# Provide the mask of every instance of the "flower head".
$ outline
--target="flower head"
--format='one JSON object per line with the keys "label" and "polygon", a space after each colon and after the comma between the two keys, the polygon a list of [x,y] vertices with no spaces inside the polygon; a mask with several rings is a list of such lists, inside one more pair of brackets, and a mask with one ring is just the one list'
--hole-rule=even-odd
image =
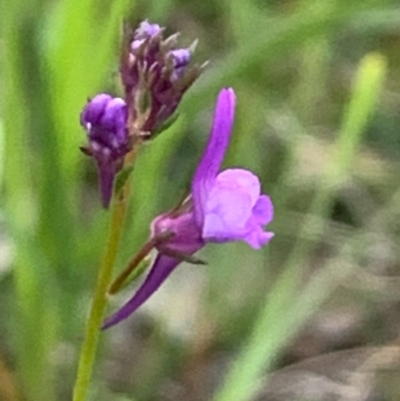
{"label": "flower head", "polygon": [[141,23],[133,35],[133,39],[127,43],[126,53],[121,66],[121,75],[128,102],[129,111],[132,115],[132,121],[135,121],[137,131],[145,135],[145,139],[149,139],[157,133],[174,113],[183,95],[201,73],[203,66],[190,66],[192,55],[195,47],[195,43],[187,49],[178,47],[176,34],[164,39],[164,29],[156,24],[151,24],[146,20]]}
{"label": "flower head", "polygon": [[114,98],[107,94],[100,94],[88,101],[81,114],[81,125],[86,129],[88,137],[88,145],[80,148],[84,153],[92,157],[96,160],[99,172],[99,180],[102,203],[104,207],[108,208],[112,194],[114,181],[116,173],[122,168],[124,156],[131,150],[131,144],[128,137],[127,126],[127,108],[123,99],[119,98]]}
{"label": "flower head", "polygon": [[152,223],[151,238],[161,239],[155,242],[158,254],[148,276],[140,288],[128,302],[105,322],[103,328],[108,328],[127,318],[152,295],[175,268],[184,260],[195,263],[200,261],[192,256],[208,242],[221,243],[240,240],[247,242],[253,249],[259,249],[270,241],[274,234],[262,229],[273,220],[273,206],[269,196],[261,194],[260,181],[256,175],[246,169],[228,169],[220,172],[221,165],[228,146],[234,120],[235,96],[233,89],[228,88],[221,91],[218,97],[210,136],[206,148],[192,180],[191,195],[182,205],[170,212],[157,217]]}

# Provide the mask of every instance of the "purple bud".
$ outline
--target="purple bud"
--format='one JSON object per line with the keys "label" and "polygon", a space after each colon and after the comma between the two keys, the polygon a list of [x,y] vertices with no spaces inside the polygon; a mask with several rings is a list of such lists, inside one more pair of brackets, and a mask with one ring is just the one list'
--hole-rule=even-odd
{"label": "purple bud", "polygon": [[135,31],[134,38],[136,40],[145,39],[153,37],[159,33],[161,31],[161,27],[157,24],[152,24],[147,21],[149,20],[146,20],[140,23],[139,28]]}
{"label": "purple bud", "polygon": [[126,105],[124,100],[120,98],[115,98],[110,100],[107,104],[105,108],[104,113],[100,122],[101,124],[107,131],[115,133],[119,142],[125,141],[125,137],[127,134],[126,130],[127,110]]}
{"label": "purple bud", "polygon": [[89,101],[84,109],[81,114],[81,123],[86,129],[88,124],[97,124],[102,116],[106,107],[108,103],[112,98],[109,94],[99,94]]}
{"label": "purple bud", "polygon": [[176,69],[180,68],[185,67],[189,64],[191,56],[191,52],[187,49],[175,49],[177,50],[172,50],[169,54],[169,56],[173,59],[174,63],[174,68]]}
{"label": "purple bud", "polygon": [[131,44],[131,51],[133,52],[137,50],[145,41],[144,39],[136,39],[138,40],[133,40]]}
{"label": "purple bud", "polygon": [[87,146],[82,148],[82,151],[96,160],[99,172],[100,189],[103,206],[107,208],[111,199],[115,176],[121,169],[123,165],[123,158],[131,149],[131,144],[126,126],[127,122],[127,108],[123,99],[119,98],[114,98],[107,94],[99,94],[89,101],[84,108],[81,114],[81,124],[86,129],[89,141]]}

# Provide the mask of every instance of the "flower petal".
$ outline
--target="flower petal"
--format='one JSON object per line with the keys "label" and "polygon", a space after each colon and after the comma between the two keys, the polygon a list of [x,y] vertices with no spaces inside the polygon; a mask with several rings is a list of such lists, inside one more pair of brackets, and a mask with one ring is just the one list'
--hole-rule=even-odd
{"label": "flower petal", "polygon": [[88,102],[82,111],[80,116],[80,120],[81,124],[85,129],[89,129],[88,126],[98,124],[102,116],[107,105],[113,98],[108,94],[102,93],[97,95]]}
{"label": "flower petal", "polygon": [[247,234],[247,223],[252,216],[252,206],[251,197],[244,192],[230,188],[226,188],[215,185],[211,191],[204,210],[204,220],[202,232],[203,239],[207,241],[223,242],[241,239]]}
{"label": "flower petal", "polygon": [[236,191],[244,192],[250,197],[252,206],[256,204],[260,196],[260,182],[258,177],[254,174],[248,170],[242,169],[228,169],[223,171],[218,175],[216,179],[216,183],[221,187],[230,188]]}
{"label": "flower petal", "polygon": [[126,104],[124,100],[120,98],[114,98],[108,102],[106,107],[101,121],[102,125],[106,130],[114,132],[118,134],[125,131],[127,120],[127,108]]}
{"label": "flower petal", "polygon": [[254,227],[254,228],[247,236],[243,238],[253,249],[260,249],[265,245],[274,237],[274,233],[272,232],[264,232],[262,228],[258,225]]}
{"label": "flower petal", "polygon": [[253,209],[257,203],[260,197],[260,183],[258,177],[249,171],[242,169],[228,169],[219,174],[215,180],[214,184],[210,190],[203,209],[204,215],[204,219],[202,233],[203,239],[220,242],[243,239],[253,227],[249,227],[249,222],[253,217]]}
{"label": "flower petal", "polygon": [[262,227],[263,226],[268,224],[272,221],[274,212],[273,205],[269,196],[265,195],[261,195],[258,199],[252,210],[252,216],[249,220],[247,224],[248,234],[242,239],[245,241],[254,249],[259,249],[263,246],[267,244],[273,237],[275,233],[269,232],[265,232]]}
{"label": "flower petal", "polygon": [[270,198],[266,195],[260,195],[260,183],[258,177],[249,171],[242,169],[230,169],[224,171],[217,176],[208,194],[203,211],[204,213],[204,218],[202,230],[202,236],[205,241],[220,242],[239,240],[245,241],[251,246],[256,249],[260,248],[268,242],[273,237],[273,233],[266,232],[261,228],[273,219],[273,206]]}
{"label": "flower petal", "polygon": [[153,24],[148,22],[148,20],[143,20],[135,32],[135,36],[134,34],[135,39],[145,39],[150,37],[150,38],[156,35],[160,32],[162,28],[157,24]]}
{"label": "flower petal", "polygon": [[274,208],[271,200],[269,196],[265,195],[261,195],[258,199],[254,207],[252,212],[253,216],[260,225],[266,225],[270,223],[272,221],[274,213]]}
{"label": "flower petal", "polygon": [[192,185],[192,193],[194,204],[195,215],[197,224],[202,225],[204,218],[204,209],[207,197],[207,193],[211,186],[221,166],[226,150],[228,146],[233,124],[235,104],[236,99],[235,94],[232,88],[228,88],[220,91],[217,101],[214,115],[212,127],[208,143],[193,178]]}
{"label": "flower petal", "polygon": [[159,253],[157,256],[149,274],[141,286],[130,300],[115,313],[106,319],[101,329],[107,329],[126,319],[140,307],[161,285],[165,281],[175,268],[179,265],[180,261],[174,258],[163,255]]}

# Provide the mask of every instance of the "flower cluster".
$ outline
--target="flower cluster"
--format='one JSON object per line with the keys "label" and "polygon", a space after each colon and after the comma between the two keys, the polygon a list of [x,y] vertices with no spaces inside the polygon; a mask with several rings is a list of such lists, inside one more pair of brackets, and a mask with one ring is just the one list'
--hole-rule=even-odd
{"label": "flower cluster", "polygon": [[[261,186],[258,177],[248,170],[236,168],[220,171],[230,138],[234,120],[236,97],[232,88],[221,90],[217,99],[211,131],[206,148],[192,179],[190,195],[174,209],[155,218],[151,225],[151,232],[149,240],[132,262],[134,266],[154,248],[158,253],[147,277],[132,298],[115,313],[104,322],[103,328],[108,328],[127,318],[153,294],[181,262],[204,263],[194,255],[208,243],[223,243],[233,241],[244,241],[255,249],[259,249],[270,241],[274,234],[263,228],[273,220],[273,206],[269,197],[261,192]],[[108,94],[99,94],[88,101],[81,114],[81,124],[87,132],[88,144],[80,149],[94,159],[98,167],[101,197],[104,208],[108,207],[113,195],[116,175],[124,168],[135,143],[152,139],[176,117],[176,110],[185,92],[200,74],[204,66],[190,65],[195,43],[188,48],[178,48],[177,34],[164,38],[164,29],[145,20],[131,36],[127,35],[120,67],[121,78],[125,98],[114,97]],[[124,271],[121,280],[127,278]]]}
{"label": "flower cluster", "polygon": [[228,146],[234,120],[235,96],[233,89],[222,89],[217,100],[211,132],[207,146],[193,177],[190,196],[177,208],[170,212],[157,217],[153,222],[151,228],[151,239],[156,245],[158,254],[148,275],[139,289],[125,305],[105,321],[103,328],[108,328],[127,318],[151,296],[182,261],[195,263],[200,262],[192,256],[209,242],[221,243],[240,240],[247,242],[253,249],[258,249],[269,242],[274,234],[262,229],[273,220],[273,206],[269,197],[261,193],[260,182],[257,176],[245,169],[228,169],[220,172],[220,168]]}
{"label": "flower cluster", "polygon": [[121,79],[125,94],[124,99],[111,96],[107,94],[100,94],[89,100],[81,114],[81,124],[87,132],[88,144],[80,148],[85,154],[94,158],[98,166],[101,198],[103,206],[107,208],[112,197],[116,174],[123,168],[125,156],[131,151],[135,140],[146,140],[151,139],[170,124],[176,116],[175,112],[184,94],[200,74],[204,66],[191,66],[190,64],[195,45],[185,48],[177,47],[177,34],[164,39],[163,34],[165,30],[158,25],[143,21],[134,33],[132,38],[127,40],[127,44],[120,68],[121,72]]}
{"label": "flower cluster", "polygon": [[179,48],[177,43],[178,33],[164,39],[164,29],[158,25],[143,21],[134,33],[132,41],[128,41],[126,53],[121,66],[121,76],[135,128],[144,135],[150,138],[161,129],[168,119],[172,117],[183,95],[186,91],[199,76],[204,66],[191,66],[190,64],[196,41],[188,48]]}

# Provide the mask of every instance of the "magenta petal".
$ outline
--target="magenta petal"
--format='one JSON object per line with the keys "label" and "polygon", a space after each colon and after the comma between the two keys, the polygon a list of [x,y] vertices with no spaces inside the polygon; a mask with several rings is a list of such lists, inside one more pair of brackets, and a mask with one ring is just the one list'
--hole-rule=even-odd
{"label": "magenta petal", "polygon": [[262,227],[271,222],[273,218],[273,206],[270,198],[266,195],[260,195],[260,183],[258,177],[249,171],[241,169],[230,169],[224,171],[217,176],[208,194],[203,210],[204,218],[203,217],[202,236],[205,241],[212,242],[223,242],[239,240],[245,241],[251,246],[256,249],[260,248],[271,240],[273,233],[265,232]]}
{"label": "magenta petal", "polygon": [[126,319],[140,307],[161,285],[178,265],[181,261],[161,254],[158,254],[149,274],[141,286],[130,300],[115,313],[106,319],[101,329],[107,329]]}
{"label": "magenta petal", "polygon": [[209,191],[207,199],[203,208],[204,218],[203,223],[202,234],[203,238],[209,241],[224,242],[234,240],[243,239],[249,232],[248,222],[252,219],[254,206],[258,203],[260,196],[260,183],[258,177],[249,171],[241,169],[229,169],[220,173],[214,181],[213,185]]}
{"label": "magenta petal", "polygon": [[260,194],[260,190],[261,190],[259,178],[249,170],[241,169],[227,169],[218,174],[218,175],[213,186],[229,188],[238,192],[242,192],[247,194],[250,198],[252,206],[258,201]]}
{"label": "magenta petal", "polygon": [[265,195],[261,195],[255,205],[252,211],[253,216],[259,224],[263,225],[267,225],[268,224],[273,220],[274,210],[272,202],[269,196]]}
{"label": "magenta petal", "polygon": [[228,146],[233,124],[236,98],[232,88],[228,88],[220,91],[217,101],[210,136],[204,153],[194,175],[192,183],[192,194],[194,202],[194,208],[196,221],[199,226],[202,226],[204,218],[204,207],[207,197],[208,191],[212,185],[214,180],[218,173]]}
{"label": "magenta petal", "polygon": [[232,188],[221,187],[215,185],[208,198],[204,212],[204,223],[202,229],[202,236],[206,241],[219,242],[233,241],[244,237],[247,233],[247,222],[252,218],[252,207],[251,198],[244,192],[237,191]]}
{"label": "magenta petal", "polygon": [[245,238],[242,238],[254,249],[260,249],[269,242],[274,237],[274,233],[270,232],[264,232],[260,226],[256,226]]}

